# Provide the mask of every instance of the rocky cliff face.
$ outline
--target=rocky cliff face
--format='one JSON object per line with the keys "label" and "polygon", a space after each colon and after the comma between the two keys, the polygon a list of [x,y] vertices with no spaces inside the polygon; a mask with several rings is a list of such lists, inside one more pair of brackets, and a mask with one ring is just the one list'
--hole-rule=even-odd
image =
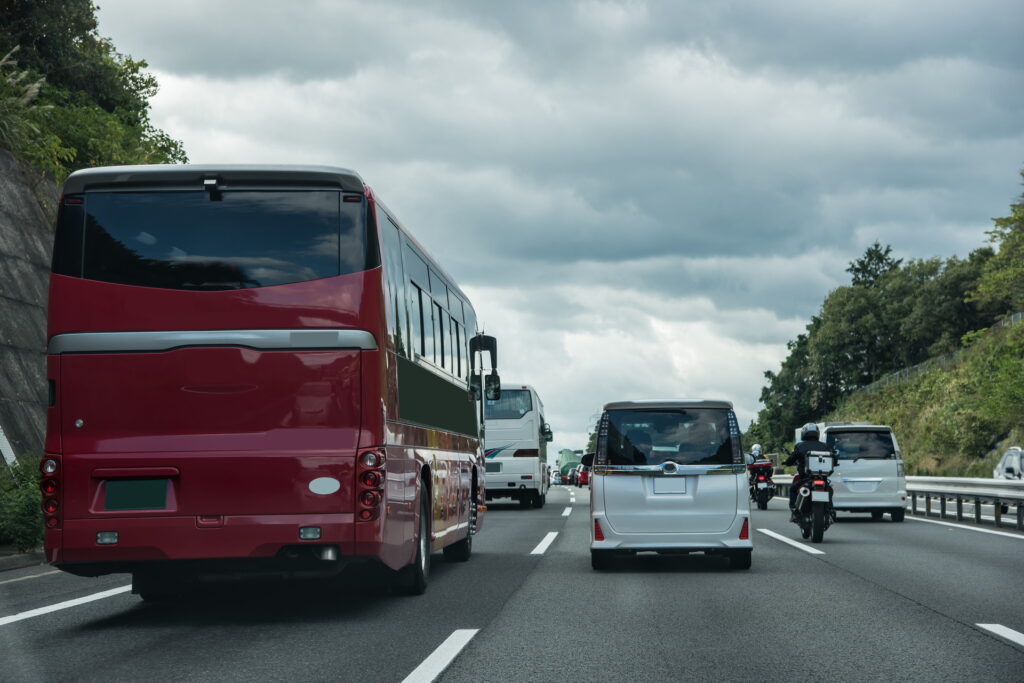
{"label": "rocky cliff face", "polygon": [[39,196],[56,207],[57,191],[53,184],[35,182],[8,152],[0,149],[0,425],[14,453],[20,455],[40,453],[45,426],[45,413],[47,397],[45,365],[46,317],[48,279],[54,220],[41,206]]}

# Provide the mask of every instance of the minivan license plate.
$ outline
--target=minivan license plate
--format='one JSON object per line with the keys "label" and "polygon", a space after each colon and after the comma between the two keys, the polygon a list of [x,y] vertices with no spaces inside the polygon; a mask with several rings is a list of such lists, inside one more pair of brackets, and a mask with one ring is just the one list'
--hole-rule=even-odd
{"label": "minivan license plate", "polygon": [[657,494],[686,494],[686,481],[685,477],[653,477],[653,491]]}

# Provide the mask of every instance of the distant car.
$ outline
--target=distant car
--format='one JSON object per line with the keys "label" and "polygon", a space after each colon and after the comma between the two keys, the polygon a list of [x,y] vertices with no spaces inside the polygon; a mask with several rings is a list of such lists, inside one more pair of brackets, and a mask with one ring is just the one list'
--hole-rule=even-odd
{"label": "distant car", "polygon": [[569,470],[567,477],[567,485],[576,485],[577,469],[578,468],[574,468]]}
{"label": "distant car", "polygon": [[994,479],[1013,480],[1017,480],[1024,479],[1024,452],[1020,446],[1014,446],[1005,451],[993,472]]}
{"label": "distant car", "polygon": [[580,468],[577,479],[577,487],[589,486],[591,468],[587,466],[581,466],[581,470]]}

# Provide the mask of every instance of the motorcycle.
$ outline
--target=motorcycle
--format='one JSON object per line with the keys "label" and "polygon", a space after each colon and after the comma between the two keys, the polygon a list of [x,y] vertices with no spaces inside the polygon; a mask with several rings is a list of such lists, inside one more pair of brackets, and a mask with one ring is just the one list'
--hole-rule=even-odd
{"label": "motorcycle", "polygon": [[758,509],[763,510],[767,509],[768,501],[775,495],[772,474],[773,467],[771,463],[766,461],[756,461],[747,466],[750,473],[750,480],[749,491],[751,501],[757,504]]}
{"label": "motorcycle", "polygon": [[800,483],[795,503],[796,521],[804,539],[810,538],[813,543],[820,543],[826,529],[835,521],[836,517],[832,502],[833,492],[829,477],[834,470],[833,453],[822,451],[812,451],[807,454],[805,470],[807,474]]}

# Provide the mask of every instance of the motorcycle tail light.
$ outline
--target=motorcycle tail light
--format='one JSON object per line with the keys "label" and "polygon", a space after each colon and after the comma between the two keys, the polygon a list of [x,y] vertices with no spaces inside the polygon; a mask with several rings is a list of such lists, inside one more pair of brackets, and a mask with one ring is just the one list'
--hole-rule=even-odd
{"label": "motorcycle tail light", "polygon": [[824,480],[814,480],[813,484],[817,486],[824,486],[825,484]]}
{"label": "motorcycle tail light", "polygon": [[759,475],[758,477],[758,481],[765,481],[766,479],[764,475]]}

